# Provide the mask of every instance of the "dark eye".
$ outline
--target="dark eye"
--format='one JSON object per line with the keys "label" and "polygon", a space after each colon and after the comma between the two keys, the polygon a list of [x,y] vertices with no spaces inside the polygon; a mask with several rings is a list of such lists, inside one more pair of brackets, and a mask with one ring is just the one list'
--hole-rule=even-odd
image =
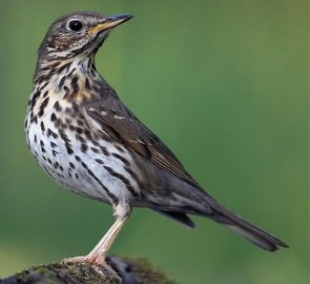
{"label": "dark eye", "polygon": [[71,30],[76,32],[80,31],[83,27],[83,25],[80,21],[76,20],[73,20],[69,22],[68,26]]}

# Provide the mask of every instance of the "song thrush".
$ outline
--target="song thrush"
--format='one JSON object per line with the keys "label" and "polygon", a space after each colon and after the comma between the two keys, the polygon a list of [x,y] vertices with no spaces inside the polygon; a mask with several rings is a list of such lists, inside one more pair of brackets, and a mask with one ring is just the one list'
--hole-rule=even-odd
{"label": "song thrush", "polygon": [[29,101],[25,125],[27,142],[32,153],[41,167],[54,179],[63,186],[76,193],[112,205],[116,221],[92,251],[86,256],[74,260],[103,263],[110,246],[134,207],[147,207],[189,227],[194,227],[194,222],[187,216],[190,214],[207,217],[231,229],[265,250],[274,251],[281,247],[288,247],[283,242],[246,221],[221,205],[203,189],[189,174],[180,162],[161,140],[139,121],[135,115],[121,102],[113,88],[102,78],[95,66],[95,54],[113,28],[131,19],[131,15],[108,16],[95,12],[76,12],[61,17],[51,25],[39,49],[37,65],[34,77],[34,87]]}

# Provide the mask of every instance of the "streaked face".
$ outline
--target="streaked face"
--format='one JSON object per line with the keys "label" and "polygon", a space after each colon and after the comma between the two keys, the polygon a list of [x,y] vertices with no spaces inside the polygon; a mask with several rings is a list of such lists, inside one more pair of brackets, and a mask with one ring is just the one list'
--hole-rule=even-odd
{"label": "streaked face", "polygon": [[84,12],[82,13],[74,13],[63,16],[54,22],[49,29],[39,49],[39,59],[42,58],[49,60],[60,59],[67,59],[75,56],[79,54],[84,54],[87,56],[96,51],[100,46],[108,35],[112,28],[130,19],[131,15],[118,15],[109,17],[109,16],[95,12]]}

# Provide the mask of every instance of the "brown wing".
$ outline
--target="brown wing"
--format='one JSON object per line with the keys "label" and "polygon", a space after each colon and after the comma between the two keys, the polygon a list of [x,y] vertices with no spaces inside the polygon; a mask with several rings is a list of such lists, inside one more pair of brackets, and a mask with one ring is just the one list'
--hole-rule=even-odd
{"label": "brown wing", "polygon": [[156,165],[170,172],[174,175],[196,187],[200,187],[187,172],[179,161],[163,142],[144,125],[135,117],[133,113],[128,110],[115,94],[109,94],[109,95],[86,104],[86,113],[100,125],[103,131],[104,131],[112,138],[123,143],[128,146],[133,150],[148,159]]}

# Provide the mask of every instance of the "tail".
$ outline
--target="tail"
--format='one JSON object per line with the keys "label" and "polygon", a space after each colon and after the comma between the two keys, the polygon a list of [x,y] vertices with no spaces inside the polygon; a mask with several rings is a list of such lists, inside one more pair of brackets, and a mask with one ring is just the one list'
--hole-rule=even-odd
{"label": "tail", "polygon": [[229,210],[222,206],[217,204],[213,209],[213,214],[207,216],[211,218],[211,219],[225,226],[261,248],[270,251],[275,251],[281,247],[288,248],[288,245],[283,242],[275,237],[266,232],[243,219],[234,213],[229,211]]}
{"label": "tail", "polygon": [[208,201],[208,210],[203,212],[199,210],[183,213],[185,212],[174,212],[161,210],[153,208],[156,212],[163,214],[168,217],[190,228],[194,228],[195,226],[194,222],[191,220],[187,214],[192,214],[210,218],[212,220],[225,226],[261,248],[272,252],[277,250],[281,247],[288,248],[288,245],[283,242],[275,237],[248,222],[219,204],[214,200],[212,198],[212,206],[210,206],[210,198]]}

